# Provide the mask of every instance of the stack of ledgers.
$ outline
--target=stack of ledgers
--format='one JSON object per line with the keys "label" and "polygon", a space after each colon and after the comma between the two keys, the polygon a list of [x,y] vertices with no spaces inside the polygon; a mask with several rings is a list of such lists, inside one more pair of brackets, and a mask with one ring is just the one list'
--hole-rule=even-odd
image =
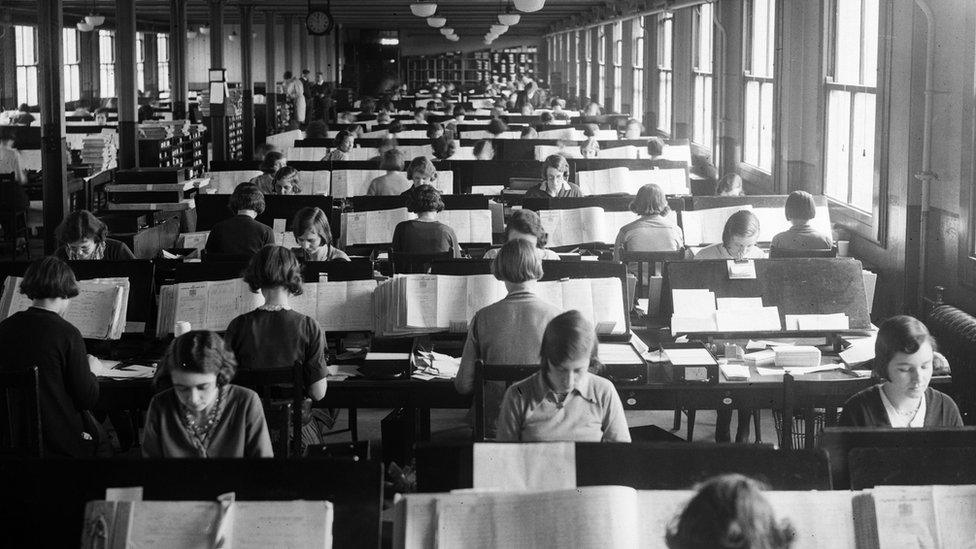
{"label": "stack of ledgers", "polygon": [[810,346],[777,346],[773,348],[775,355],[775,363],[777,367],[785,368],[794,367],[811,367],[818,366],[821,361],[821,353],[816,347]]}
{"label": "stack of ledgers", "polygon": [[103,130],[101,133],[84,137],[81,156],[83,164],[92,166],[96,172],[108,170],[117,167],[118,136],[117,132],[113,130]]}

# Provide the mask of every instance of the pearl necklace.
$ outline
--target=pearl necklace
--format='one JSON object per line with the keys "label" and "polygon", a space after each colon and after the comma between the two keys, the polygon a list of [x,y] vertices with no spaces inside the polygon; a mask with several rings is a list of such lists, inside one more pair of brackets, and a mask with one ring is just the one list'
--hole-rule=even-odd
{"label": "pearl necklace", "polygon": [[205,450],[207,441],[211,434],[212,429],[216,424],[220,414],[224,393],[222,387],[218,392],[217,400],[208,414],[205,421],[199,423],[195,418],[191,410],[181,403],[183,410],[183,424],[194,442],[201,450]]}

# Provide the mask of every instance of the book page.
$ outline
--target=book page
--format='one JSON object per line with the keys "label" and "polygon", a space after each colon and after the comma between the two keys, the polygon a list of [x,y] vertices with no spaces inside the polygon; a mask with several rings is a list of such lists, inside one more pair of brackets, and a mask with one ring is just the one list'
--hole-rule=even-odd
{"label": "book page", "polygon": [[976,547],[976,499],[976,486],[972,485],[944,486],[932,486],[936,521],[938,529],[938,534],[943,547],[957,547],[971,549]]}
{"label": "book page", "polygon": [[662,150],[662,154],[660,158],[663,160],[676,161],[681,161],[686,163],[690,167],[692,164],[691,158],[692,158],[691,148],[689,144],[681,145],[671,145],[665,144]]}
{"label": "book page", "polygon": [[634,489],[618,486],[600,486],[548,492],[508,493],[469,493],[436,498],[435,509],[437,526],[436,543],[438,547],[464,547],[468,549],[526,547],[573,547],[579,549],[635,549],[639,546],[636,495]]}
{"label": "book page", "polygon": [[434,275],[436,279],[436,303],[437,311],[435,324],[425,326],[430,327],[448,328],[453,323],[466,323],[471,318],[467,316],[467,301],[465,297],[468,293],[467,286],[467,277],[450,275]]}
{"label": "book page", "polygon": [[79,286],[79,295],[70,300],[67,311],[63,314],[63,318],[80,330],[84,338],[99,339],[107,339],[118,319],[117,308],[120,303],[122,288],[114,285],[85,283],[81,282]]}
{"label": "book page", "polygon": [[594,312],[594,293],[589,279],[568,279],[559,282],[562,293],[562,302],[564,311],[571,310],[576,310],[580,312],[584,318],[596,325],[596,320]]}
{"label": "book page", "polygon": [[571,210],[574,225],[575,243],[600,242],[605,243],[609,241],[612,242],[616,235],[616,231],[612,236],[608,236],[610,229],[603,208],[597,207],[588,207]]}
{"label": "book page", "polygon": [[239,314],[240,308],[239,300],[241,299],[240,284],[240,278],[220,281],[211,281],[207,283],[207,290],[208,296],[206,314],[206,323],[198,327],[191,322],[192,329],[207,329],[217,331],[225,330],[230,322]]}
{"label": "book page", "polygon": [[682,227],[685,235],[685,243],[692,246],[705,245],[722,242],[722,235],[726,221],[734,213],[741,210],[752,210],[751,205],[746,204],[737,206],[690,211],[686,210],[681,212]]}
{"label": "book page", "polygon": [[128,540],[124,547],[132,547],[160,549],[210,549],[212,542],[212,528],[218,508],[216,502],[196,501],[143,501],[132,503]]}
{"label": "book page", "polygon": [[722,332],[759,331],[782,331],[782,326],[779,315],[778,307],[763,307],[759,308],[728,310],[717,310],[716,315],[717,331]]}
{"label": "book page", "polygon": [[114,319],[111,331],[110,339],[117,339],[121,338],[121,334],[126,331],[141,332],[145,330],[145,322],[133,322],[133,329],[127,330],[127,325],[128,303],[130,291],[130,285],[128,277],[111,277],[107,278],[96,278],[78,282],[80,287],[82,283],[91,284],[99,284],[116,286],[120,288],[121,292],[116,295],[116,303],[113,313]]}
{"label": "book page", "polygon": [[[331,191],[331,172],[327,170],[315,170],[313,171],[299,171],[298,176],[299,185],[302,189],[302,194],[311,195],[329,195]],[[318,161],[321,157],[314,159]]]}
{"label": "book page", "polygon": [[886,549],[908,549],[950,547],[940,543],[933,497],[932,486],[880,486],[870,491],[875,507],[875,515],[879,547]]}
{"label": "book page", "polygon": [[641,185],[651,183],[659,185],[666,195],[686,195],[690,194],[688,175],[686,169],[670,168],[661,168],[650,170],[635,170],[631,171],[631,177],[637,179]]}
{"label": "book page", "polygon": [[[792,224],[786,219],[784,207],[762,207],[760,208],[752,208],[753,213],[759,218],[760,224],[759,242],[769,242],[776,234],[788,230]],[[829,236],[832,234],[832,229],[829,210],[827,206],[817,206],[816,215],[810,222],[810,226],[822,234]]]}
{"label": "book page", "polygon": [[576,487],[576,475],[575,442],[547,442],[518,444],[504,443],[477,443],[473,445],[473,489],[530,490],[552,490],[571,489]]}
{"label": "book page", "polygon": [[3,307],[4,319],[14,314],[28,309],[32,305],[33,301],[20,291],[21,277],[8,276],[5,282],[4,289]]}
{"label": "book page", "polygon": [[644,549],[666,549],[665,536],[669,525],[684,509],[687,504],[696,493],[691,490],[677,490],[673,491],[657,490],[641,490],[637,492],[638,528],[639,548]]}
{"label": "book page", "polygon": [[673,308],[675,316],[691,316],[706,315],[716,310],[716,298],[714,292],[706,289],[673,289],[672,294]]}
{"label": "book page", "polygon": [[405,287],[403,292],[398,292],[398,298],[405,300],[406,316],[404,326],[412,328],[438,328],[438,275],[404,275],[403,279]]}
{"label": "book page", "polygon": [[393,532],[393,549],[434,548],[435,544],[436,521],[435,508],[436,500],[443,494],[407,493],[395,506],[395,520]]}
{"label": "book page", "polygon": [[[604,218],[603,222],[605,229],[602,242],[609,244],[614,244],[616,240],[617,235],[622,227],[638,219],[638,215],[630,211],[607,211],[603,213]],[[673,212],[669,215],[676,216]]]}
{"label": "book page", "polygon": [[744,297],[742,298],[716,298],[717,306],[717,310],[730,310],[757,309],[763,307],[763,302],[761,297]]}
{"label": "book page", "polygon": [[184,248],[190,248],[200,250],[204,249],[207,240],[209,236],[210,231],[201,231],[199,232],[193,232],[181,233],[179,237],[179,243],[177,247]]}
{"label": "book page", "polygon": [[566,310],[563,301],[563,293],[561,281],[546,281],[536,283],[535,292],[540,299],[556,307],[560,310]]}
{"label": "book page", "polygon": [[446,210],[438,213],[438,220],[453,229],[460,243],[488,243],[492,242],[491,221],[491,210]]}
{"label": "book page", "polygon": [[628,312],[624,305],[623,291],[620,279],[616,278],[601,278],[599,279],[588,279],[593,299],[592,305],[595,324],[608,323],[613,323],[612,334],[626,333],[627,327],[626,316]]}
{"label": "book page", "polygon": [[346,282],[347,303],[343,323],[346,330],[374,330],[374,325],[371,312],[374,291],[377,286],[376,280],[358,280]]}
{"label": "book page", "polygon": [[574,243],[569,241],[564,234],[565,212],[568,210],[540,210],[538,213],[542,224],[548,235],[548,240],[547,245],[550,247],[557,247],[572,244]]}
{"label": "book page", "polygon": [[417,218],[416,214],[409,212],[405,207],[389,210],[384,210],[368,212],[366,217],[367,221],[366,234],[367,240],[362,243],[373,244],[391,244],[396,227],[400,222]]}
{"label": "book page", "polygon": [[333,505],[328,501],[240,501],[235,503],[235,512],[233,534],[233,547],[237,549],[263,549],[273,547],[297,547],[313,549],[324,549],[332,547]]}
{"label": "book page", "polygon": [[834,549],[856,549],[854,521],[852,510],[852,499],[855,493],[850,491],[765,491],[764,495],[770,503],[778,520],[788,519],[797,533],[792,549],[815,549],[823,547]]}
{"label": "book page", "polygon": [[467,318],[469,323],[476,312],[485,307],[501,300],[507,295],[507,291],[503,282],[495,279],[493,275],[473,275],[467,277],[467,294],[466,298],[467,302]]}
{"label": "book page", "polygon": [[317,318],[318,288],[318,283],[302,283],[302,289],[303,291],[301,295],[294,295],[290,297],[290,305],[294,311],[303,314],[312,318]]}

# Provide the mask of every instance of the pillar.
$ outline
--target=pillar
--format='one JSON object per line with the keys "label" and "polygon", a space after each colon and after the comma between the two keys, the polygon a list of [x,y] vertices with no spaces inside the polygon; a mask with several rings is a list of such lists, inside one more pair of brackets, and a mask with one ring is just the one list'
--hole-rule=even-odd
{"label": "pillar", "polygon": [[45,253],[52,254],[57,244],[54,232],[69,210],[69,198],[67,190],[67,177],[64,110],[62,71],[62,44],[63,8],[61,0],[39,0],[36,4],[38,11],[38,92],[42,141],[42,167],[43,221]]}
{"label": "pillar", "polygon": [[253,71],[252,67],[253,29],[252,17],[253,7],[249,5],[239,5],[241,24],[241,73],[243,138],[242,147],[243,158],[249,160],[253,158],[254,150],[254,116],[253,93]]}
{"label": "pillar", "polygon": [[170,7],[171,15],[169,28],[170,90],[174,120],[184,119],[188,117],[187,108],[188,87],[186,72],[187,31],[188,31],[186,6],[187,0],[170,0]]}
{"label": "pillar", "polygon": [[265,72],[267,133],[272,135],[276,130],[276,125],[277,121],[276,112],[277,97],[276,92],[276,80],[277,76],[276,63],[276,52],[275,48],[278,35],[276,32],[276,19],[274,11],[265,11]]}
{"label": "pillar", "polygon": [[138,108],[136,67],[137,55],[135,0],[116,0],[116,14],[117,28],[115,38],[115,62],[116,84],[118,95],[118,125],[119,143],[118,166],[122,169],[139,167],[138,148],[138,131],[137,112]]}
{"label": "pillar", "polygon": [[[224,0],[208,0],[210,12],[210,33],[209,37],[210,51],[210,68],[224,68],[224,31],[224,16],[223,12]],[[228,159],[227,132],[225,117],[225,104],[216,105],[211,101],[210,112],[210,122],[209,129],[211,138],[213,157],[214,162],[224,161]]]}

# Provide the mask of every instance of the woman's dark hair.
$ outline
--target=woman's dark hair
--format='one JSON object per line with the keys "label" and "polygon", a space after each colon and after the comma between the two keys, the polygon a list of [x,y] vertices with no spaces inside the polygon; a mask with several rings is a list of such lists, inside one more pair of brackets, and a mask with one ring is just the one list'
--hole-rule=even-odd
{"label": "woman's dark hair", "polygon": [[5,141],[16,141],[16,133],[12,128],[8,127],[0,128],[0,142]]}
{"label": "woman's dark hair", "polygon": [[558,315],[550,321],[544,332],[540,352],[541,366],[544,371],[553,365],[557,365],[586,356],[594,357],[597,349],[597,335],[593,324],[588,320],[577,310],[571,310]]}
{"label": "woman's dark hair", "polygon": [[560,172],[565,174],[568,180],[569,174],[569,166],[568,162],[564,156],[558,154],[554,154],[547,157],[542,168],[542,179],[545,180],[547,176],[547,171],[550,167],[556,169]]}
{"label": "woman's dark hair", "polygon": [[520,284],[532,280],[538,280],[544,275],[541,261],[534,248],[528,241],[521,239],[507,241],[502,247],[497,255],[491,262],[491,271],[494,277],[500,281]]}
{"label": "woman's dark hair", "polygon": [[293,75],[291,71],[285,71],[283,75],[284,79],[288,79],[292,78]]}
{"label": "woman's dark hair", "polygon": [[377,146],[377,151],[381,153],[381,154],[387,151],[396,149],[398,146],[398,142],[395,136],[389,135],[381,137]]}
{"label": "woman's dark hair", "polygon": [[53,256],[48,256],[34,261],[28,266],[21,281],[19,291],[31,300],[61,298],[66,299],[75,297],[79,294],[79,290],[76,279],[72,270],[64,261]]}
{"label": "woman's dark hair", "polygon": [[524,139],[535,138],[538,136],[538,131],[536,127],[532,126],[526,126],[521,130],[520,137]]}
{"label": "woman's dark hair", "polygon": [[285,157],[280,151],[273,150],[266,153],[259,167],[260,170],[266,174],[273,175],[278,169],[276,165],[278,161],[286,159]]}
{"label": "woman's dark hair", "polygon": [[78,242],[85,239],[91,239],[97,244],[104,242],[107,232],[107,226],[93,214],[87,210],[79,210],[69,214],[58,227],[56,231],[57,236],[60,242],[67,244]]}
{"label": "woman's dark hair", "polygon": [[476,142],[473,147],[473,154],[477,156],[486,152],[486,149],[490,150],[493,158],[494,158],[494,147],[489,139],[483,139]]}
{"label": "woman's dark hair", "polygon": [[453,107],[452,113],[453,117],[462,116],[466,114],[463,107],[461,105],[457,105]]}
{"label": "woman's dark hair", "polygon": [[913,354],[927,341],[932,347],[933,351],[937,350],[936,342],[924,324],[916,318],[906,315],[899,315],[890,318],[883,322],[879,328],[875,345],[875,356],[872,371],[875,377],[885,380],[889,379],[888,366],[896,353]]}
{"label": "woman's dark hair", "polygon": [[337,134],[334,140],[334,147],[337,148],[341,147],[344,142],[347,138],[353,137],[353,134],[347,130],[340,130]]}
{"label": "woman's dark hair", "polygon": [[275,172],[273,179],[273,186],[275,193],[280,192],[278,188],[281,182],[290,179],[295,179],[293,186],[293,193],[301,193],[301,189],[298,183],[298,179],[299,171],[295,168],[291,166],[284,166]]}
{"label": "woman's dark hair", "polygon": [[507,131],[508,130],[507,125],[503,121],[498,118],[492,118],[487,126],[487,130],[491,135],[497,136]]}
{"label": "woman's dark hair", "polygon": [[229,200],[228,207],[232,212],[236,213],[242,210],[252,210],[259,214],[263,213],[265,206],[264,195],[256,185],[251,183],[240,183],[234,190]]}
{"label": "woman's dark hair", "polygon": [[436,133],[440,132],[444,132],[445,128],[444,128],[443,124],[436,122],[430,122],[427,127],[427,134],[428,138],[434,139]]}
{"label": "woman's dark hair", "polygon": [[171,385],[171,372],[177,370],[188,372],[206,374],[216,374],[218,387],[230,383],[236,373],[237,362],[233,353],[226,345],[222,338],[216,332],[201,330],[194,330],[175,338],[168,348],[156,371],[154,381],[157,386]]}
{"label": "woman's dark hair", "polygon": [[813,196],[805,191],[800,190],[791,192],[786,201],[785,208],[785,215],[788,221],[796,219],[801,220],[808,221],[812,219],[816,216],[816,205]]}
{"label": "woman's dark hair", "polygon": [[29,112],[29,105],[26,103],[22,103],[18,106],[18,110],[22,112]]}
{"label": "woman's dark hair", "polygon": [[755,214],[748,210],[741,210],[732,214],[727,220],[724,227],[722,237],[724,245],[729,246],[733,236],[748,237],[759,233],[760,229],[760,223],[758,218]]}
{"label": "woman's dark hair", "polygon": [[327,138],[328,126],[323,120],[314,120],[308,124],[306,131],[306,139],[322,139]]}
{"label": "woman's dark hair", "polygon": [[387,171],[403,171],[405,159],[402,152],[396,148],[392,148],[383,153],[380,159],[379,169]]}
{"label": "woman's dark hair", "polygon": [[788,521],[777,521],[771,505],[762,494],[762,484],[739,474],[728,474],[713,478],[700,485],[696,494],[681,513],[668,527],[665,539],[668,549],[788,549],[792,544],[796,534]]}
{"label": "woman's dark hair", "polygon": [[428,178],[432,179],[436,177],[437,173],[436,168],[430,159],[425,156],[420,156],[413,158],[407,169],[407,178],[413,180],[418,175],[423,178]]}
{"label": "woman's dark hair", "polygon": [[640,216],[647,216],[654,215],[667,216],[670,211],[666,196],[664,192],[658,184],[650,183],[642,186],[638,191],[634,199],[629,206],[630,210]]}
{"label": "woman's dark hair", "polygon": [[547,242],[548,235],[543,226],[539,215],[534,211],[530,210],[524,209],[514,210],[505,228],[505,236],[507,241],[510,237],[510,232],[515,231],[524,234],[534,235],[537,240],[537,248],[544,248]]}
{"label": "woman's dark hair", "polygon": [[548,112],[542,112],[540,115],[540,122],[543,124],[551,124],[553,120],[553,116],[552,113]]}
{"label": "woman's dark hair", "polygon": [[718,171],[716,167],[712,162],[710,158],[707,154],[692,154],[692,172],[706,179],[715,180],[718,178]]}
{"label": "woman's dark hair", "polygon": [[649,155],[655,157],[660,157],[663,153],[664,143],[660,138],[656,137],[651,137],[647,143],[647,150]]}
{"label": "woman's dark hair", "polygon": [[319,235],[323,245],[332,245],[332,234],[330,225],[327,217],[324,211],[317,207],[306,207],[299,210],[295,215],[292,222],[293,232],[296,239],[300,237],[310,230]]}
{"label": "woman's dark hair", "polygon": [[402,132],[403,130],[402,124],[400,120],[392,120],[389,124],[387,129],[389,134],[396,134]]}
{"label": "woman's dark hair", "polygon": [[424,106],[419,106],[414,109],[414,114],[415,116],[419,114],[423,116],[425,120],[427,117],[427,110]]}
{"label": "woman's dark hair", "polygon": [[407,202],[408,211],[419,214],[425,212],[441,212],[445,207],[439,191],[431,185],[421,185],[414,188],[408,197]]}
{"label": "woman's dark hair", "polygon": [[288,248],[269,244],[263,247],[253,256],[244,272],[244,280],[253,292],[257,292],[263,289],[278,287],[284,288],[293,295],[302,295],[302,274],[301,267],[296,257]]}
{"label": "woman's dark hair", "polygon": [[455,141],[446,135],[443,135],[432,140],[432,145],[433,155],[440,160],[445,160],[453,156],[456,151],[456,146]]}

